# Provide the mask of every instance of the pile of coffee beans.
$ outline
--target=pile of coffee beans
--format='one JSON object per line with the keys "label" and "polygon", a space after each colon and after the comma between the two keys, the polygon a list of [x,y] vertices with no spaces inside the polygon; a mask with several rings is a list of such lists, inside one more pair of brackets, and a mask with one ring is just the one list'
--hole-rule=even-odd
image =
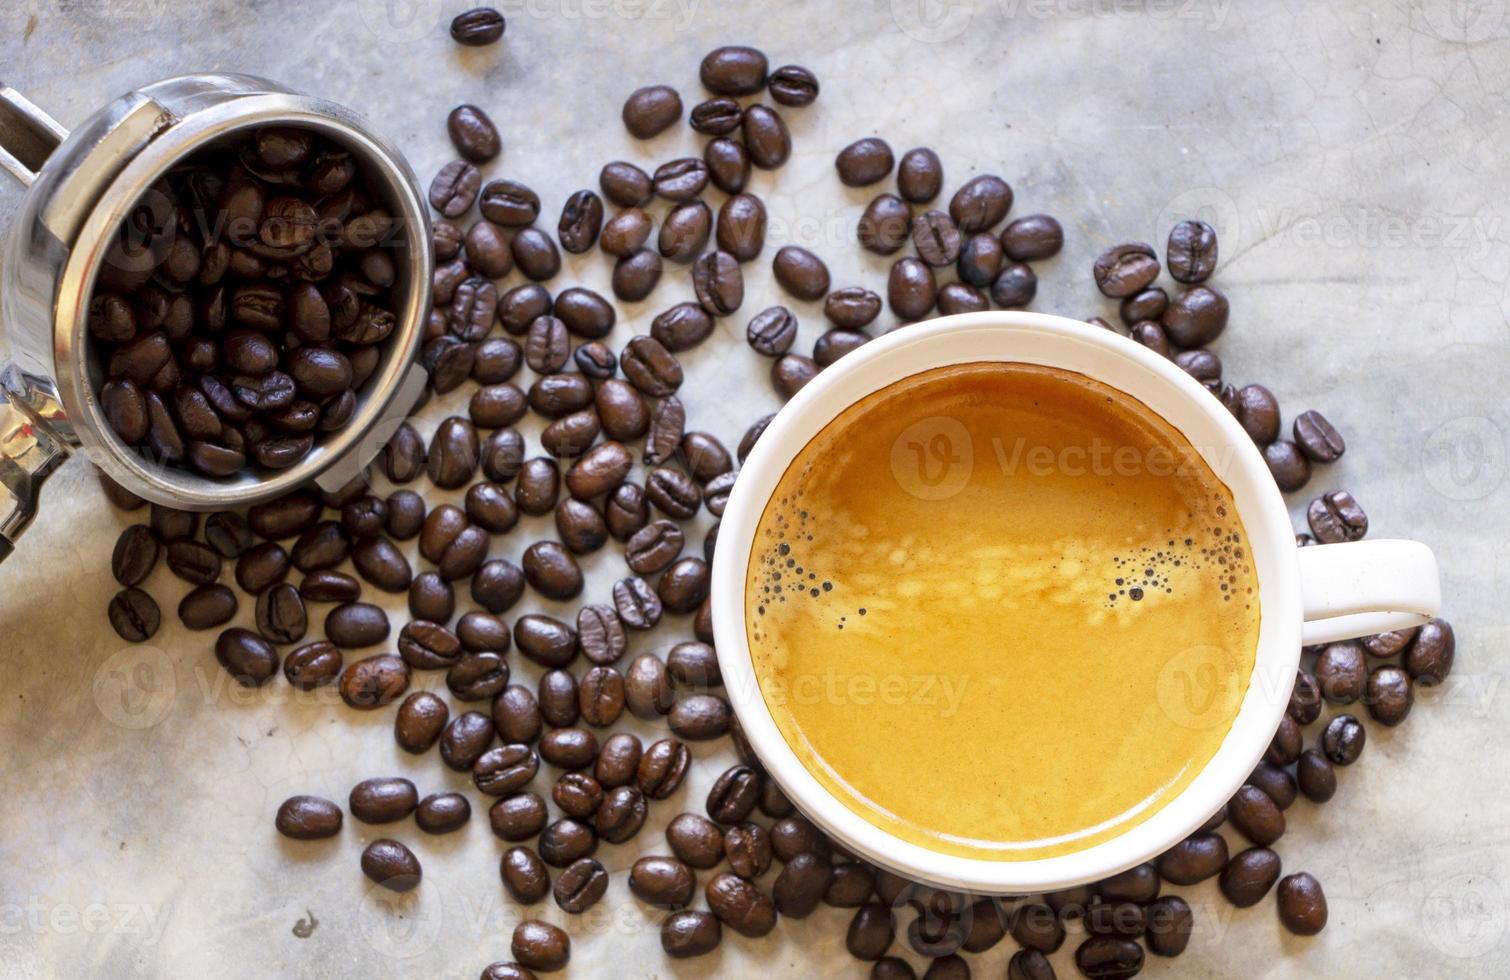
{"label": "pile of coffee beans", "polygon": [[[928,961],[925,978],[969,978],[972,958],[1011,938],[1010,979],[1052,980],[1052,957],[1075,936],[1071,963],[1086,978],[1131,978],[1150,955],[1179,956],[1197,925],[1190,903],[1166,890],[1213,879],[1233,906],[1255,906],[1273,892],[1280,924],[1300,936],[1326,926],[1326,896],[1309,873],[1281,874],[1285,811],[1301,798],[1321,804],[1339,792],[1338,769],[1359,761],[1368,720],[1393,727],[1407,718],[1417,685],[1439,684],[1453,667],[1454,635],[1446,622],[1305,651],[1286,715],[1265,758],[1225,808],[1165,855],[1095,884],[1013,900],[965,895],[910,881],[854,857],[797,812],[754,755],[722,690],[707,590],[718,524],[690,554],[686,523],[705,509],[717,520],[742,462],[770,419],[757,419],[734,452],[689,424],[678,354],[704,341],[743,301],[742,265],[762,253],[765,207],[743,188],[749,166],[777,167],[790,148],[776,109],[740,101],[765,93],[782,107],[812,104],[819,88],[813,73],[793,66],[769,70],[763,53],[734,46],[709,53],[699,73],[710,96],[690,113],[692,128],[711,137],[704,155],[649,168],[616,160],[566,203],[554,237],[535,226],[541,199],[524,185],[480,172],[502,147],[496,128],[476,106],[453,111],[449,129],[460,155],[431,184],[438,270],[424,358],[437,394],[474,384],[467,415],[442,419],[428,443],[407,423],[392,437],[375,469],[337,492],[303,490],[246,511],[197,516],[159,508],[120,536],[111,565],[124,590],[110,603],[111,624],[129,641],[153,635],[161,615],[142,585],[161,559],[189,587],[177,610],[188,629],[219,630],[215,658],[240,683],[332,687],[352,710],[391,710],[396,744],[471,778],[474,794],[420,791],[409,778],[378,775],[352,787],[345,810],[390,834],[363,849],[360,868],[375,884],[401,892],[422,885],[421,860],[399,826],[435,836],[465,826],[477,801],[504,847],[497,874],[512,901],[582,914],[602,900],[610,876],[599,849],[633,841],[655,805],[683,788],[698,743],[730,738],[739,760],[715,780],[699,812],[681,812],[665,828],[665,849],[634,861],[627,882],[636,901],[663,912],[660,936],[668,957],[700,957],[718,948],[726,929],[754,939],[825,905],[850,912],[845,947],[879,979],[915,978],[905,948]],[[886,255],[914,245],[891,269],[886,299],[902,325],[932,313],[1027,305],[1037,282],[1030,264],[1059,252],[1064,231],[1046,214],[1006,220],[1013,192],[998,176],[975,176],[954,192],[947,210],[924,210],[945,187],[939,156],[922,148],[894,157],[884,141],[868,137],[842,150],[835,165],[844,185],[869,187],[895,173],[897,193],[877,196],[858,223],[860,245]],[[1209,347],[1226,325],[1227,300],[1210,284],[1218,245],[1210,227],[1187,220],[1169,236],[1168,272],[1188,288],[1172,301],[1157,285],[1159,258],[1142,243],[1119,244],[1095,262],[1095,280],[1135,339],[1176,360],[1229,407],[1286,486],[1280,454],[1320,464],[1342,455],[1342,437],[1315,411],[1295,418],[1292,443],[1280,441],[1277,401],[1257,384],[1233,392]],[[864,341],[884,302],[863,285],[834,288],[820,258],[790,245],[772,257],[778,285],[803,301],[822,301],[831,325],[810,358],[790,353],[798,323],[786,307],[770,306],[749,320],[749,345],[776,360],[772,378],[786,395]],[[690,266],[698,302],[672,305],[618,350],[606,342],[618,320],[613,302],[584,287],[546,288],[561,268],[557,245],[573,253],[599,246],[614,263],[615,296],[636,301],[652,293],[667,261]],[[509,956],[481,971],[484,980],[519,980],[566,967],[572,950],[568,933],[536,916],[514,929]],[[1299,545],[1361,538],[1368,520],[1350,493],[1335,490],[1313,501]],[[273,823],[288,838],[311,841],[339,835],[345,812],[333,801],[296,795],[279,807]],[[648,139],[682,118],[681,96],[666,85],[635,91],[622,112],[630,132]],[[626,573],[605,596],[585,597],[581,560],[611,546],[622,547]],[[490,552],[525,516],[553,515],[558,538],[522,546],[518,563]],[[665,654],[628,654],[632,634],[692,628]],[[460,43],[488,36],[495,21],[474,10],[452,27]],[[367,591],[406,596],[411,618],[396,626]],[[630,715],[669,729],[649,744],[615,725]],[[450,696],[408,689],[416,671],[442,673]],[[530,594],[580,606],[564,618],[527,609]],[[532,412],[546,423],[535,453],[515,426]],[[409,485],[422,479],[460,495],[433,506]],[[255,604],[254,629],[228,627],[243,600]],[[658,195],[670,203],[658,235],[646,206]],[[128,511],[143,504],[105,480],[110,499]],[[526,281],[500,292],[494,281],[518,268]],[[702,199],[710,184],[725,196],[716,210]],[[510,667],[532,662],[535,684]]]}
{"label": "pile of coffee beans", "polygon": [[89,344],[103,380],[96,395],[107,423],[119,438],[155,465],[186,467],[206,476],[228,477],[251,465],[267,470],[291,468],[310,452],[318,435],[345,428],[356,409],[358,392],[378,367],[385,343],[396,328],[391,298],[399,273],[395,260],[406,233],[378,196],[354,155],[309,130],[265,127],[227,145],[202,150],[179,164],[136,203],[107,250],[88,309]]}

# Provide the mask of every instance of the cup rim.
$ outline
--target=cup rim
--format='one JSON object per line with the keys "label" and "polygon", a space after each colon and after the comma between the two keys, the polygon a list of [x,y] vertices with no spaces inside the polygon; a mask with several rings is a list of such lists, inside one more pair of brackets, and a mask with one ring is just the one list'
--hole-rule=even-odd
{"label": "cup rim", "polygon": [[[744,463],[722,518],[711,582],[715,644],[725,685],[743,734],[758,758],[796,806],[835,840],[862,858],[912,879],[982,894],[1017,895],[1051,891],[1096,881],[1151,859],[1199,828],[1230,799],[1262,757],[1283,714],[1299,660],[1302,610],[1294,534],[1287,508],[1259,452],[1233,415],[1176,364],[1119,334],[1065,317],[1019,311],[989,311],[949,316],[901,328],[846,355],[811,381],[772,419]],[[1203,428],[1220,435],[1223,481],[1231,490],[1259,572],[1261,620],[1253,670],[1242,703],[1218,750],[1193,781],[1149,817],[1113,838],[1070,853],[1026,860],[995,860],[945,854],[905,840],[870,822],[822,786],[801,761],[777,728],[755,678],[745,627],[745,580],[754,534],[773,488],[797,454],[822,427],[860,399],[901,379],[948,365],[985,361],[1047,363],[1034,357],[1000,353],[1020,341],[1025,348],[1041,343],[1124,364],[1186,414],[1180,419],[1154,408],[1206,457],[1207,449],[1191,437],[1190,428]],[[1082,371],[1102,383],[1124,391],[1131,383]],[[898,367],[872,367],[885,359]]]}

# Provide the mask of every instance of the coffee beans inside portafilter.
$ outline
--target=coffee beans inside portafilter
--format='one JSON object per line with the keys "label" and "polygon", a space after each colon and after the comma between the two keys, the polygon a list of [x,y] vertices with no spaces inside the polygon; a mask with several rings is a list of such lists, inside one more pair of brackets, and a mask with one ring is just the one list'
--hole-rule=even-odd
{"label": "coffee beans inside portafilter", "polygon": [[[666,854],[650,849],[628,874],[633,901],[662,910],[661,944],[669,957],[703,956],[719,946],[724,928],[759,937],[821,905],[851,910],[847,946],[876,976],[913,976],[906,948],[930,961],[929,976],[967,975],[969,957],[991,950],[1009,934],[1021,945],[1008,976],[1050,976],[1066,921],[1084,920],[1090,936],[1066,955],[1093,975],[1132,975],[1149,953],[1177,956],[1189,941],[1195,913],[1159,881],[1182,886],[1218,876],[1223,894],[1240,906],[1275,893],[1282,923],[1308,935],[1325,923],[1325,897],[1309,874],[1278,887],[1285,809],[1339,793],[1339,769],[1356,770],[1365,744],[1363,711],[1323,717],[1329,706],[1362,703],[1370,719],[1399,726],[1410,710],[1414,688],[1442,682],[1454,662],[1451,626],[1380,635],[1349,649],[1307,652],[1285,727],[1233,804],[1156,862],[1014,908],[907,882],[853,858],[793,810],[744,743],[712,656],[706,569],[716,523],[699,558],[686,554],[689,520],[705,507],[716,519],[738,468],[770,419],[755,421],[732,453],[689,421],[678,354],[706,341],[716,320],[742,307],[744,284],[738,255],[755,257],[763,204],[731,208],[721,239],[701,194],[743,190],[745,105],[762,80],[780,106],[808,105],[818,82],[806,69],[768,67],[752,49],[720,49],[703,66],[715,104],[694,113],[694,127],[721,129],[739,106],[744,130],[712,138],[706,171],[617,161],[603,168],[599,188],[625,219],[599,220],[587,191],[562,215],[560,244],[570,252],[596,238],[620,264],[653,249],[648,206],[658,186],[698,206],[662,237],[656,262],[615,271],[616,295],[654,289],[662,259],[704,264],[697,300],[667,309],[645,334],[616,346],[614,304],[590,290],[541,285],[560,271],[550,235],[538,231],[539,195],[508,180],[487,183],[476,163],[458,161],[441,169],[430,201],[443,216],[434,243],[441,268],[425,357],[436,393],[476,383],[468,417],[443,420],[428,443],[410,425],[397,430],[377,467],[392,488],[379,491],[367,476],[337,492],[301,491],[253,511],[194,517],[155,507],[151,521],[123,534],[111,562],[123,591],[110,620],[127,640],[158,630],[156,605],[145,590],[161,563],[193,586],[179,608],[186,627],[213,630],[256,608],[258,630],[227,628],[214,646],[221,664],[242,684],[266,684],[279,671],[299,690],[338,692],[353,709],[394,708],[393,738],[417,762],[435,745],[441,764],[470,775],[491,829],[511,846],[499,867],[506,891],[527,905],[553,897],[567,914],[582,913],[603,899],[609,868],[624,868],[601,851],[634,839],[658,802],[676,796],[692,768],[695,742],[730,736],[742,760],[715,781],[704,810],[672,818],[665,830]],[[1046,214],[1011,219],[1012,189],[998,177],[975,178],[935,205],[945,186],[938,154],[865,146],[847,154],[851,183],[879,182],[894,172],[899,194],[861,219],[861,244],[918,251],[887,292],[904,319],[1030,300],[1037,274],[1027,265],[1056,255],[1064,230]],[[1220,398],[1220,363],[1205,347],[1225,325],[1226,301],[1211,286],[1217,243],[1211,229],[1184,222],[1169,237],[1170,275],[1191,288],[1172,299],[1157,284],[1157,257],[1147,246],[1116,249],[1101,272],[1136,339],[1199,369]],[[779,390],[786,395],[867,338],[886,301],[858,285],[832,289],[823,259],[790,245],[772,256],[778,287],[799,302],[821,302],[832,327],[809,357],[792,353],[798,315],[766,297],[746,327],[751,347],[774,359]],[[469,817],[469,796],[384,773],[357,785],[350,804],[357,819],[403,838],[410,814],[424,833],[448,833]],[[1260,446],[1290,445],[1299,461],[1335,460],[1343,438],[1316,412],[1294,419],[1293,444],[1281,439],[1274,396],[1260,385],[1222,399]],[[527,976],[529,969],[560,969],[571,955],[566,931],[533,919],[513,935],[514,962],[491,965],[483,976]],[[291,797],[274,823],[287,836],[310,841],[341,832],[341,808],[317,797]],[[413,841],[375,840],[361,859],[374,882],[401,889],[421,880]],[[1309,517],[1320,540],[1355,539],[1368,520],[1350,493],[1325,494]],[[627,567],[611,595],[573,599],[594,553],[619,541]],[[497,135],[476,106],[452,120],[467,160],[496,155]],[[491,549],[526,518],[553,516],[561,541],[511,548],[520,565]],[[769,166],[790,137],[771,117],[757,113],[755,166]],[[641,631],[683,629],[689,617],[697,640],[664,651],[633,650]],[[393,625],[368,588],[407,596],[412,619]],[[647,741],[617,728],[626,714],[668,726],[671,736]],[[201,537],[253,598],[241,604],[209,556],[185,545]],[[462,496],[436,507],[406,486],[422,476]],[[532,412],[547,422],[541,455],[513,427]],[[501,293],[492,281],[517,265],[528,280]],[[532,594],[580,604],[578,613],[538,606]],[[449,690],[408,690],[427,671]],[[484,38],[493,21],[480,13],[465,15]],[[658,93],[639,108],[670,115]]]}
{"label": "coffee beans inside portafilter", "polygon": [[306,457],[323,434],[342,430],[355,414],[359,393],[378,367],[386,344],[397,328],[394,306],[407,234],[357,156],[311,130],[266,127],[198,152],[172,167],[133,207],[105,254],[88,308],[89,346],[100,367],[99,405],[111,430],[152,465],[181,466],[210,477],[230,477],[248,466],[271,471],[287,469]]}

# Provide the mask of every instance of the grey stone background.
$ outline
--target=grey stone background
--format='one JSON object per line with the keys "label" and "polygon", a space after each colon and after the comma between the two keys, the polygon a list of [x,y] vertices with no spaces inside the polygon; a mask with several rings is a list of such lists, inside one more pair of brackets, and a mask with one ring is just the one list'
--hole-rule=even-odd
{"label": "grey stone background", "polygon": [[[1106,245],[1129,236],[1161,243],[1173,220],[1196,213],[1217,225],[1223,251],[1217,281],[1234,303],[1231,327],[1216,345],[1231,380],[1267,382],[1287,412],[1319,407],[1346,433],[1350,451],[1292,501],[1298,522],[1311,494],[1346,486],[1368,510],[1374,535],[1413,536],[1436,547],[1460,650],[1453,683],[1424,695],[1400,730],[1370,729],[1369,747],[1328,806],[1295,805],[1280,850],[1287,871],[1310,869],[1327,887],[1332,922],[1318,939],[1294,939],[1278,928],[1271,901],[1241,913],[1223,905],[1212,883],[1186,890],[1200,925],[1183,959],[1149,963],[1150,977],[1503,977],[1509,962],[1504,737],[1506,455],[1510,257],[1510,12],[1505,1],[981,0],[739,4],[689,0],[514,0],[504,43],[478,52],[456,49],[444,31],[460,0],[7,0],[0,8],[0,74],[69,126],[129,87],[195,69],[259,72],[366,112],[403,148],[424,180],[450,156],[442,119],[456,102],[480,103],[500,125],[507,149],[490,171],[537,187],[552,226],[563,200],[613,157],[653,164],[698,146],[685,126],[644,145],[629,140],[617,118],[622,99],[637,85],[667,81],[695,102],[697,60],[717,43],[749,42],[819,73],[824,93],[815,107],[787,112],[797,151],[788,167],[753,183],[772,209],[771,245],[797,239],[828,258],[838,284],[882,285],[886,264],[852,246],[853,223],[869,194],[844,189],[832,175],[833,152],[863,134],[940,151],[951,189],[977,170],[1003,174],[1018,192],[1014,213],[1053,212],[1067,228],[1065,253],[1041,266],[1040,311],[1113,315],[1090,284],[1089,262]],[[129,517],[110,510],[81,460],[47,486],[44,512],[0,578],[0,976],[472,976],[506,951],[516,917],[496,878],[500,852],[480,810],[464,832],[437,839],[400,827],[426,867],[425,885],[406,899],[377,894],[358,873],[357,854],[376,829],[350,823],[337,841],[300,845],[277,838],[270,821],[278,801],[300,791],[341,800],[360,777],[403,772],[428,792],[465,783],[433,760],[404,757],[387,734],[388,712],[357,716],[326,697],[294,696],[281,681],[253,694],[229,686],[202,637],[169,622],[148,646],[124,647],[105,624],[110,546]],[[842,948],[846,914],[827,908],[758,942],[728,935],[718,955],[680,965],[661,956],[655,915],[630,898],[620,873],[600,909],[573,924],[576,974],[639,977],[865,975]],[[747,315],[779,299],[764,263],[754,265],[745,308],[688,360],[691,421],[730,442],[777,401],[741,335]],[[599,853],[613,871],[662,846],[661,827],[679,809],[700,809],[707,786],[732,756],[726,745],[701,746],[696,774],[632,845]],[[691,287],[675,269],[648,303],[623,309],[618,344]],[[607,291],[607,262],[595,254],[570,261],[567,277]],[[620,571],[608,554],[590,563],[589,595],[601,596]],[[183,589],[161,568],[150,581],[169,618]],[[976,976],[1003,976],[1011,942],[975,959]],[[462,391],[427,408],[423,428],[466,404]],[[797,304],[806,348],[822,329],[816,308]],[[690,630],[680,623],[635,648],[661,649]],[[495,542],[495,553],[518,557],[526,530]],[[0,193],[0,225],[7,225],[20,196]],[[1067,977],[1076,933],[1054,962]]]}

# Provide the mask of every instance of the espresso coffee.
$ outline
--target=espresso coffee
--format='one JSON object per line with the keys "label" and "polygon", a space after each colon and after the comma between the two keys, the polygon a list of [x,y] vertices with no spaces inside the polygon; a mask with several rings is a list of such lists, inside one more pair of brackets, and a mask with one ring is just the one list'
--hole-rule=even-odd
{"label": "espresso coffee", "polygon": [[896,383],[851,406],[806,445],[783,475],[760,520],[746,582],[746,628],[763,697],[785,739],[812,774],[854,812],[898,837],[945,854],[1024,861],[1073,852],[1122,834],[1179,794],[1215,754],[1240,708],[1254,664],[1260,621],[1256,572],[1231,493],[1180,432],[1133,398],[1080,374],[1025,364],[977,363],[932,370]]}

